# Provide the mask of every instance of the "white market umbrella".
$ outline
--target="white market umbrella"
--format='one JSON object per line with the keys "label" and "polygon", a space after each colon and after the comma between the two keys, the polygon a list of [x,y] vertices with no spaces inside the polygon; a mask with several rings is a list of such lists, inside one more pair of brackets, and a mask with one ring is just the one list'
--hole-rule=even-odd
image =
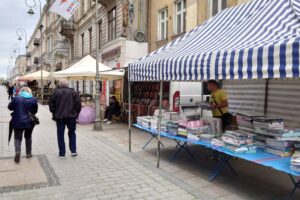
{"label": "white market umbrella", "polygon": [[[96,76],[96,59],[89,55],[86,56],[76,63],[69,68],[58,72],[53,73],[53,76],[56,78],[66,78],[70,80],[94,80]],[[102,64],[103,63],[99,63],[99,72],[111,70],[111,68]]]}
{"label": "white market umbrella", "polygon": [[[18,81],[28,81],[37,80],[41,80],[41,72],[39,69],[38,71],[28,74],[25,75],[18,78]],[[43,76],[43,80],[50,80],[51,76],[50,78],[51,75],[50,72],[43,70],[42,69]]]}

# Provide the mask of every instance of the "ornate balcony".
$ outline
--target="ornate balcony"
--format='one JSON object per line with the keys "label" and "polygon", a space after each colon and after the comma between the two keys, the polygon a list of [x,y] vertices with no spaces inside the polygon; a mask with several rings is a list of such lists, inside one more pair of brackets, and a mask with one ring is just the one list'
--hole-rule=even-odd
{"label": "ornate balcony", "polygon": [[50,53],[46,52],[48,53],[44,53],[42,57],[43,57],[43,61],[42,59],[43,63],[43,65],[45,65],[50,64],[50,65],[55,63],[55,59],[50,51]]}
{"label": "ornate balcony", "polygon": [[[106,7],[114,1],[110,0],[98,0],[98,3],[105,7]],[[94,2],[97,0],[93,0]]]}
{"label": "ornate balcony", "polygon": [[62,57],[67,57],[69,55],[70,47],[69,42],[67,41],[56,40],[55,43],[54,48],[52,52],[52,55],[55,57],[64,58]]}
{"label": "ornate balcony", "polygon": [[63,20],[61,23],[60,30],[60,34],[68,38],[72,39],[74,34],[74,32],[77,28],[77,27],[76,23],[75,23],[71,21],[67,21]]}

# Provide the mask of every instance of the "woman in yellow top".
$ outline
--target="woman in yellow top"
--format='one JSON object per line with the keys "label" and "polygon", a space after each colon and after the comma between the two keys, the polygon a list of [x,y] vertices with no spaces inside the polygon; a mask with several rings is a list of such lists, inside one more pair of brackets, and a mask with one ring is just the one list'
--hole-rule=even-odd
{"label": "woman in yellow top", "polygon": [[214,80],[210,80],[207,82],[208,86],[208,90],[211,92],[210,101],[213,117],[217,118],[221,118],[222,120],[223,131],[225,131],[228,126],[230,125],[232,117],[228,112],[228,100],[226,92],[224,90],[220,89],[218,82]]}

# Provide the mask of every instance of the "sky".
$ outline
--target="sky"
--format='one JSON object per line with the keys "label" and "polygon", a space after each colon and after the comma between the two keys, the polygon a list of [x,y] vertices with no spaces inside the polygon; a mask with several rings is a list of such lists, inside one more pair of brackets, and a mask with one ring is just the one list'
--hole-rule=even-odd
{"label": "sky", "polygon": [[[31,16],[27,14],[28,8],[25,3],[25,0],[1,0],[0,9],[0,77],[6,77],[7,70],[9,63],[10,58],[13,54],[13,46],[17,43],[20,47],[20,53],[23,54],[25,53],[25,40],[18,41],[16,31],[18,28],[22,28],[26,29],[28,41],[32,33],[39,18],[39,6],[33,10],[37,13],[35,15]],[[27,0],[30,5],[35,0]],[[43,6],[45,4],[45,0],[41,0]],[[17,52],[16,57],[18,54],[18,49]]]}

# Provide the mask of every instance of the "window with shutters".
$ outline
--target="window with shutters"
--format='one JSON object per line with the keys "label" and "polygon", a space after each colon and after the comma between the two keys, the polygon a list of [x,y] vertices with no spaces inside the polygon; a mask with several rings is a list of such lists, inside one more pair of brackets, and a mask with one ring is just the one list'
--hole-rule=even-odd
{"label": "window with shutters", "polygon": [[102,42],[103,32],[102,25],[102,21],[100,21],[98,25],[99,31],[99,49],[103,48],[102,47]]}
{"label": "window with shutters", "polygon": [[227,0],[207,0],[209,1],[210,9],[210,15],[213,16],[217,14],[224,9],[227,8]]}
{"label": "window with shutters", "polygon": [[92,50],[92,28],[90,28],[89,31],[89,51],[91,54]]}
{"label": "window with shutters", "polygon": [[186,30],[186,1],[184,0],[180,0],[175,2],[175,34],[179,34],[185,32]]}
{"label": "window with shutters", "polygon": [[116,15],[116,7],[114,8],[108,12],[108,41],[111,41],[115,39],[116,37],[116,22],[117,24],[116,18],[117,20]]}
{"label": "window with shutters", "polygon": [[158,40],[163,40],[167,38],[168,34],[168,9],[166,8],[164,9],[160,11],[159,10],[158,17]]}
{"label": "window with shutters", "polygon": [[82,56],[84,56],[84,45],[85,47],[84,38],[84,34],[81,34],[81,44]]}

